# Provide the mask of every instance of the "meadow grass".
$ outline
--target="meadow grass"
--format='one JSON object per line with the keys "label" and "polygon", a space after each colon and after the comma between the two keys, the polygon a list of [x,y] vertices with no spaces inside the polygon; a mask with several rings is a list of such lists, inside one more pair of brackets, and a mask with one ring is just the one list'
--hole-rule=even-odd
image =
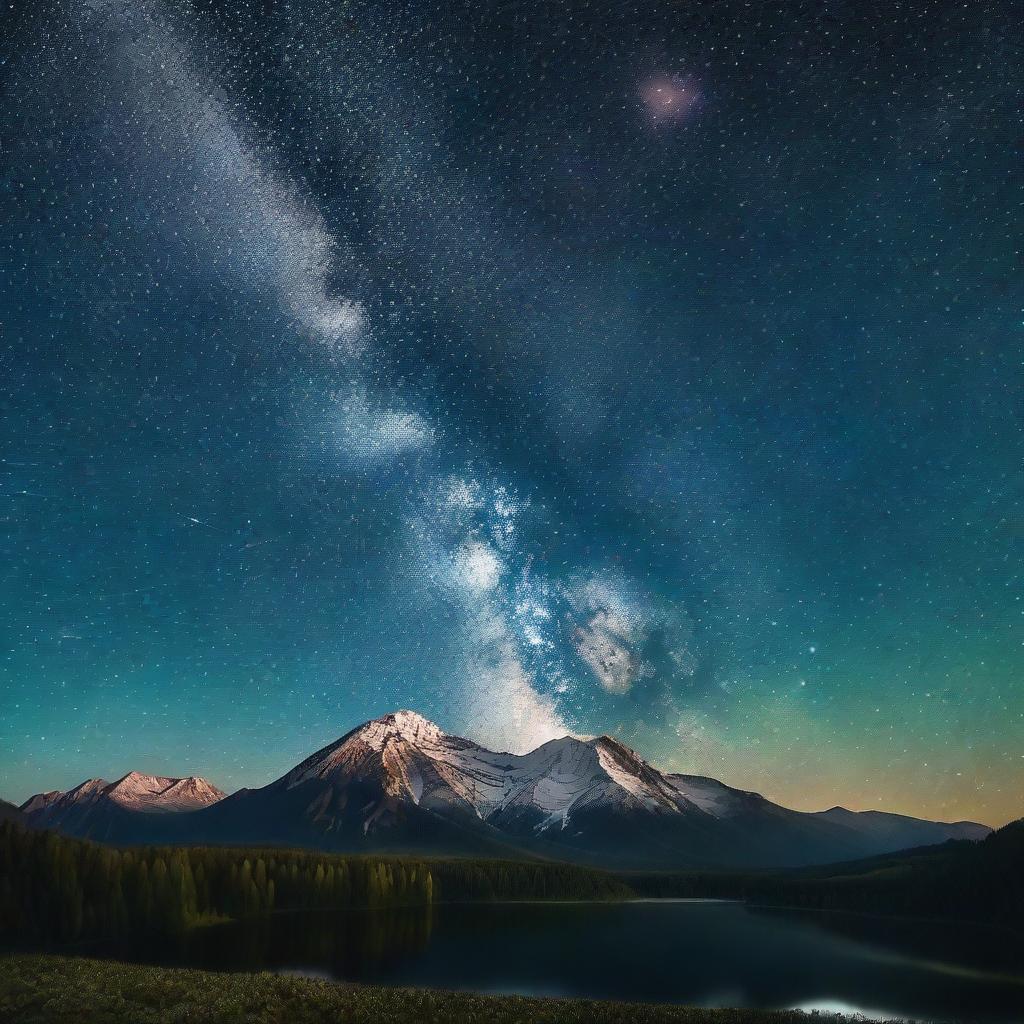
{"label": "meadow grass", "polygon": [[0,1019],[7,1024],[231,1024],[529,1024],[841,1024],[846,1018],[830,1014],[734,1009],[712,1009],[570,999],[530,998],[336,983],[323,980],[271,974],[216,973],[192,969],[153,967],[110,961],[47,955],[12,955],[0,957]]}

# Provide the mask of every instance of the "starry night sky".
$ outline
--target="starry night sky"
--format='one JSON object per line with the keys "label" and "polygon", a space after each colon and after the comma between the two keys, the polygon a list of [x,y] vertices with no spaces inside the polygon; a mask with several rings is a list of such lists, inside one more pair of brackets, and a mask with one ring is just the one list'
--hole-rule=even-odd
{"label": "starry night sky", "polygon": [[709,774],[805,810],[840,804],[999,824],[1024,812],[1024,658],[1020,569],[1024,538],[1021,467],[1022,209],[1021,39],[1011,3],[527,3],[76,0],[12,5],[2,16],[0,201],[0,793],[10,799],[130,770],[205,775],[226,789],[264,784],[362,720],[405,706],[491,746],[522,749],[562,733],[613,733],[660,767]]}

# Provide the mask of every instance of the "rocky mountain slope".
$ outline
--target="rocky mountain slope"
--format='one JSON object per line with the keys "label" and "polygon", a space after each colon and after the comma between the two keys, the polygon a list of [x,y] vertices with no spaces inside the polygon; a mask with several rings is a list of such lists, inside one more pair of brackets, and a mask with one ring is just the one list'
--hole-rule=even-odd
{"label": "rocky mountain slope", "polygon": [[22,805],[21,810],[32,825],[90,838],[131,841],[136,829],[145,830],[145,819],[154,816],[180,814],[206,807],[224,798],[225,794],[206,780],[198,777],[177,778],[159,777],[133,771],[112,783],[102,779],[90,779],[65,792],[53,791],[36,795]]}
{"label": "rocky mountain slope", "polygon": [[[127,842],[150,841],[287,844],[331,849],[546,856],[624,868],[795,866],[855,858],[953,838],[981,839],[990,829],[972,822],[938,823],[877,812],[851,812],[838,808],[818,813],[797,812],[708,778],[662,773],[612,737],[555,739],[522,756],[491,751],[469,740],[448,735],[416,712],[400,711],[366,723],[310,756],[271,785],[225,797],[201,780],[169,780],[131,774],[112,786],[93,780],[66,794],[40,794],[22,807],[31,820],[78,834]],[[71,807],[103,801],[117,806],[121,815],[99,819],[106,832],[99,834],[96,814],[77,814]]]}

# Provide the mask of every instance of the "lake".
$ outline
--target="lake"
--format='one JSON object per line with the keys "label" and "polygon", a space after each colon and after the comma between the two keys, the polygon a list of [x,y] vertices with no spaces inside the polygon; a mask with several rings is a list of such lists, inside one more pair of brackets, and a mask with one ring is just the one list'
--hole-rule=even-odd
{"label": "lake", "polygon": [[407,911],[336,913],[285,913],[193,931],[173,951],[132,949],[130,958],[227,970],[267,970],[379,984],[464,989],[478,992],[667,1002],[709,1006],[822,1009],[932,1021],[955,1019],[1010,1024],[1024,1019],[1024,974],[1019,936],[955,923],[939,924],[853,915],[759,909],[726,902],[680,900],[613,903],[524,903],[445,905]]}

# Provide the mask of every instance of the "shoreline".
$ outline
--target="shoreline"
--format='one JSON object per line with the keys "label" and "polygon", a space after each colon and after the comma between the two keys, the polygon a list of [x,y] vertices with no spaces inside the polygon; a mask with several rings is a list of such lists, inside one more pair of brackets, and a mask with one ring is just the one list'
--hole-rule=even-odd
{"label": "shoreline", "polygon": [[217,972],[185,967],[157,967],[120,961],[38,954],[0,955],[0,1007],[6,1020],[36,1024],[99,1024],[113,1019],[148,1024],[174,1024],[184,1019],[203,1024],[277,1024],[284,1019],[292,1024],[379,1024],[441,1024],[471,1020],[479,1024],[786,1024],[903,1024],[899,1017],[869,1019],[837,1012],[766,1009],[722,1008],[565,997],[486,994],[447,989],[371,985],[265,972]]}

